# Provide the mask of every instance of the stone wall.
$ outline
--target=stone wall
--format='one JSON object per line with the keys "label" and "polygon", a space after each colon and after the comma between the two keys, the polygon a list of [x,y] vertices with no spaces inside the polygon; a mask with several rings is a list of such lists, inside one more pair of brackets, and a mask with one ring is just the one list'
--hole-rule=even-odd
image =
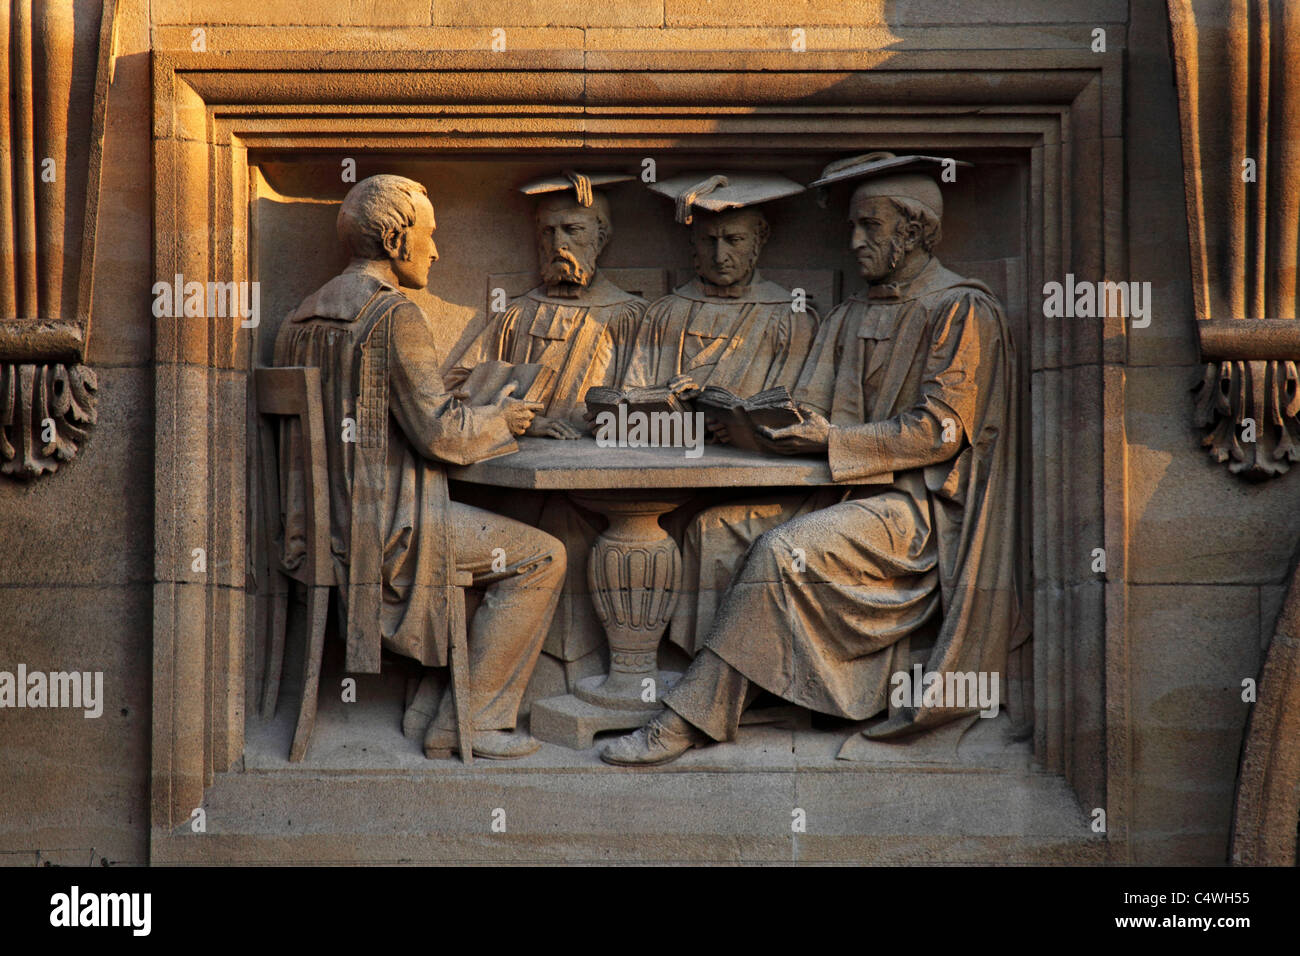
{"label": "stone wall", "polygon": [[[1226,857],[1233,787],[1247,707],[1240,699],[1241,678],[1255,676],[1276,615],[1300,527],[1300,512],[1285,506],[1295,477],[1247,485],[1205,456],[1191,417],[1191,390],[1200,379],[1189,278],[1178,118],[1164,4],[1155,0],[964,0],[795,0],[777,5],[727,0],[385,0],[121,0],[107,125],[90,355],[100,380],[99,423],[75,462],[32,484],[0,483],[0,595],[0,663],[23,661],[32,669],[104,670],[107,705],[97,721],[71,711],[0,712],[0,862],[145,862],[149,856],[150,697],[154,620],[154,436],[151,233],[150,52],[192,50],[199,26],[208,51],[486,50],[500,28],[510,50],[788,51],[796,29],[809,49],[858,50],[863,70],[881,64],[895,51],[1003,48],[1085,49],[1099,26],[1113,46],[1127,48],[1124,135],[1125,164],[1128,279],[1152,282],[1155,297],[1151,327],[1130,333],[1124,363],[1128,522],[1126,657],[1109,665],[1127,671],[1130,724],[1108,728],[1129,743],[1128,843],[1118,858],[1147,863],[1218,863]],[[1083,412],[1079,428],[1101,428],[1100,415]],[[1080,542],[1079,563],[1090,562],[1091,542]]]}

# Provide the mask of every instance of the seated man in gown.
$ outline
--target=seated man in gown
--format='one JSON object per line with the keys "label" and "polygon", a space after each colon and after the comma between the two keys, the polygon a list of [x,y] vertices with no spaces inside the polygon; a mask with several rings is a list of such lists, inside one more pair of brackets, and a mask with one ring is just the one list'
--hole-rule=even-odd
{"label": "seated man in gown", "polygon": [[[696,276],[649,306],[629,356],[623,387],[667,385],[684,398],[695,397],[705,386],[722,386],[744,399],[777,385],[793,389],[818,327],[818,315],[810,306],[798,310],[794,293],[760,275],[759,259],[772,233],[763,205],[804,191],[798,183],[774,173],[687,174],[662,179],[649,188],[674,201],[677,220],[685,226]],[[724,497],[709,493],[674,511],[663,523],[682,547],[682,594],[675,607],[668,638],[689,655],[697,653],[700,635],[697,619],[701,602],[712,607],[716,585],[711,556],[701,554],[698,536],[687,533],[687,525],[699,509]],[[709,421],[712,438],[726,443],[726,431]]]}
{"label": "seated man in gown", "polygon": [[[536,528],[449,499],[444,463],[464,464],[512,452],[539,407],[518,401],[503,388],[491,404],[470,408],[443,388],[440,357],[426,315],[402,290],[426,286],[430,264],[436,260],[434,210],[421,184],[399,176],[377,175],[356,184],[344,198],[337,220],[338,234],[353,256],[344,271],[305,299],[283,324],[275,342],[275,365],[321,368],[329,488],[331,546],[343,609],[349,672],[379,672],[381,647],[429,666],[445,663],[452,571],[470,572],[488,596],[469,624],[468,645],[473,698],[463,715],[472,721],[475,756],[513,759],[534,752],[540,745],[529,735],[515,731],[518,709],[554,612],[567,562],[561,542]],[[301,430],[290,420],[282,440],[281,465],[284,484],[284,561],[289,568],[304,560],[306,535],[300,448]],[[423,738],[426,756],[443,756],[457,748],[452,695],[446,693]],[[506,548],[506,566],[493,568],[496,548]]]}

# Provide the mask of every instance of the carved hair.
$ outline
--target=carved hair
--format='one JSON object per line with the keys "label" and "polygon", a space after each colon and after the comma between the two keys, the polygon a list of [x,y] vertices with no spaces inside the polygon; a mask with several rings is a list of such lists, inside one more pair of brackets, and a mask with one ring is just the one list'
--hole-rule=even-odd
{"label": "carved hair", "polygon": [[907,198],[891,197],[890,201],[898,212],[906,219],[905,226],[915,223],[920,229],[917,243],[925,252],[931,252],[941,239],[941,221],[924,205]]}
{"label": "carved hair", "polygon": [[595,191],[592,197],[593,201],[590,207],[583,206],[572,193],[568,191],[546,195],[538,203],[536,209],[536,218],[540,229],[540,217],[547,208],[558,206],[562,208],[591,208],[596,218],[598,233],[598,245],[602,250],[612,236],[613,231],[612,220],[608,199],[602,192]]}
{"label": "carved hair", "polygon": [[423,185],[405,177],[389,174],[380,174],[364,179],[351,188],[344,199],[337,218],[337,230],[339,237],[355,256],[368,259],[385,259],[389,256],[384,246],[384,236],[390,229],[403,230],[414,225],[417,219],[418,197],[427,198],[427,191]]}

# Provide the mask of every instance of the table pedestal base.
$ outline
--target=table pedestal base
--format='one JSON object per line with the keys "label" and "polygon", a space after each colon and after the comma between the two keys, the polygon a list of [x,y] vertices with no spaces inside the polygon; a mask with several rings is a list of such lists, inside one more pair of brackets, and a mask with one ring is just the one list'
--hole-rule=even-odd
{"label": "table pedestal base", "polygon": [[[542,741],[580,750],[592,747],[595,734],[606,731],[635,729],[663,711],[663,704],[627,700],[623,698],[604,700],[599,688],[606,680],[606,676],[600,675],[581,679],[574,693],[533,702],[529,727],[532,735]],[[656,687],[661,694],[672,688],[682,676],[679,672],[658,671],[656,675]]]}
{"label": "table pedestal base", "polygon": [[680,679],[680,673],[657,670],[657,650],[677,601],[681,584],[681,559],[677,544],[664,531],[657,520],[692,496],[688,490],[668,490],[631,496],[624,490],[595,490],[570,493],[579,504],[606,515],[610,526],[596,538],[588,559],[588,580],[595,611],[606,632],[610,651],[609,673],[580,679],[572,694],[533,703],[530,731],[538,739],[578,749],[590,748],[595,732],[637,728],[663,709],[658,699]]}

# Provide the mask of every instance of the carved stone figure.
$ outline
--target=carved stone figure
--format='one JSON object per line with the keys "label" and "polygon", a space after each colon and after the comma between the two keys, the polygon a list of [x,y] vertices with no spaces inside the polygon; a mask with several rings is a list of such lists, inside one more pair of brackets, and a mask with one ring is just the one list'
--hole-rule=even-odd
{"label": "carved stone figure", "polygon": [[927,672],[1003,672],[1008,646],[1024,638],[1015,554],[1016,351],[1001,307],[987,287],[946,270],[931,252],[941,236],[942,196],[929,172],[940,160],[877,153],[833,163],[814,186],[862,177],[851,201],[852,244],[869,287],[836,307],[821,327],[795,390],[805,421],[768,434],[784,452],[826,454],[835,480],[847,483],[892,471],[892,486],[834,489],[753,508],[731,506],[738,521],[706,511],[696,523],[733,543],[750,541],[695,660],[679,684],[664,696],[665,713],[605,748],[601,757],[612,764],[643,765],[668,762],[698,743],[733,740],[742,710],[762,689],[819,712],[862,721],[889,708],[889,718],[866,732],[876,738],[900,736],[975,712],[972,706],[891,701],[891,674],[909,669],[915,652],[924,652]]}
{"label": "carved stone figure", "polygon": [[[400,289],[425,287],[429,267],[436,258],[434,211],[423,186],[403,177],[379,174],[351,188],[338,214],[338,232],[354,256],[344,271],[306,299],[285,321],[276,340],[275,364],[321,367],[330,485],[331,548],[344,605],[349,658],[373,659],[355,648],[381,639],[383,648],[428,664],[437,659],[432,650],[448,627],[447,586],[454,570],[469,571],[488,596],[471,623],[468,635],[475,755],[518,758],[539,746],[530,736],[513,732],[521,699],[551,620],[565,569],[565,552],[558,541],[538,529],[449,499],[443,462],[463,464],[511,452],[538,408],[501,393],[491,406],[468,407],[444,389],[434,339],[424,313]],[[304,516],[296,423],[288,424],[281,451],[286,488],[284,561],[290,568],[304,556]],[[446,693],[424,736],[425,754],[435,756],[457,749],[451,695]],[[493,550],[506,549],[505,569],[493,569]]]}
{"label": "carved stone figure", "polygon": [[457,387],[480,362],[502,360],[514,363],[537,363],[554,369],[557,375],[545,400],[544,412],[536,416],[527,434],[566,439],[576,438],[587,430],[582,399],[590,386],[613,384],[618,372],[619,348],[628,344],[644,311],[646,301],[619,288],[598,272],[598,258],[614,232],[608,200],[599,189],[633,178],[625,173],[569,173],[528,182],[520,188],[523,193],[541,196],[536,212],[536,236],[542,284],[510,302],[505,311],[492,318],[447,375],[448,386]]}
{"label": "carved stone figure", "polygon": [[759,204],[802,192],[802,186],[777,174],[739,174],[717,175],[686,174],[661,180],[649,188],[676,201],[676,220],[688,226],[696,277],[650,305],[637,335],[622,384],[627,387],[666,385],[687,398],[708,384],[722,386],[745,398],[777,384],[792,386],[816,331],[817,315],[811,310],[795,311],[792,292],[763,278],[756,267],[771,230]]}
{"label": "carved stone figure", "polygon": [[[771,230],[760,204],[804,191],[797,182],[776,174],[730,174],[707,177],[697,173],[666,178],[650,188],[676,201],[676,219],[688,226],[695,278],[650,305],[631,352],[624,386],[668,385],[686,398],[708,385],[718,385],[744,398],[780,384],[792,388],[815,335],[819,317],[811,307],[796,311],[792,292],[762,278],[757,265]],[[703,603],[705,618],[716,600],[715,562],[699,550],[698,537],[683,533],[700,505],[686,505],[664,520],[682,546],[683,594],[675,606],[669,638],[692,655],[700,644],[697,616]],[[727,442],[726,431],[710,420],[709,429],[714,440]]]}
{"label": "carved stone figure", "polygon": [[[568,172],[527,182],[519,190],[540,197],[535,217],[538,263],[543,283],[511,302],[505,311],[492,319],[447,375],[448,387],[457,387],[478,363],[495,360],[541,364],[557,371],[542,412],[526,434],[573,440],[589,430],[582,399],[592,385],[613,385],[626,363],[626,353],[647,305],[645,300],[622,290],[599,272],[598,259],[614,232],[606,188],[634,178],[620,172]],[[573,504],[566,495],[550,495],[543,501],[536,524],[562,541],[568,553],[581,558],[570,563],[562,595],[545,644],[545,651],[566,663],[579,660],[603,645],[603,630],[592,609],[584,560],[601,529],[601,518]],[[529,503],[522,499],[509,505],[527,509]],[[534,502],[529,520],[538,513]]]}

